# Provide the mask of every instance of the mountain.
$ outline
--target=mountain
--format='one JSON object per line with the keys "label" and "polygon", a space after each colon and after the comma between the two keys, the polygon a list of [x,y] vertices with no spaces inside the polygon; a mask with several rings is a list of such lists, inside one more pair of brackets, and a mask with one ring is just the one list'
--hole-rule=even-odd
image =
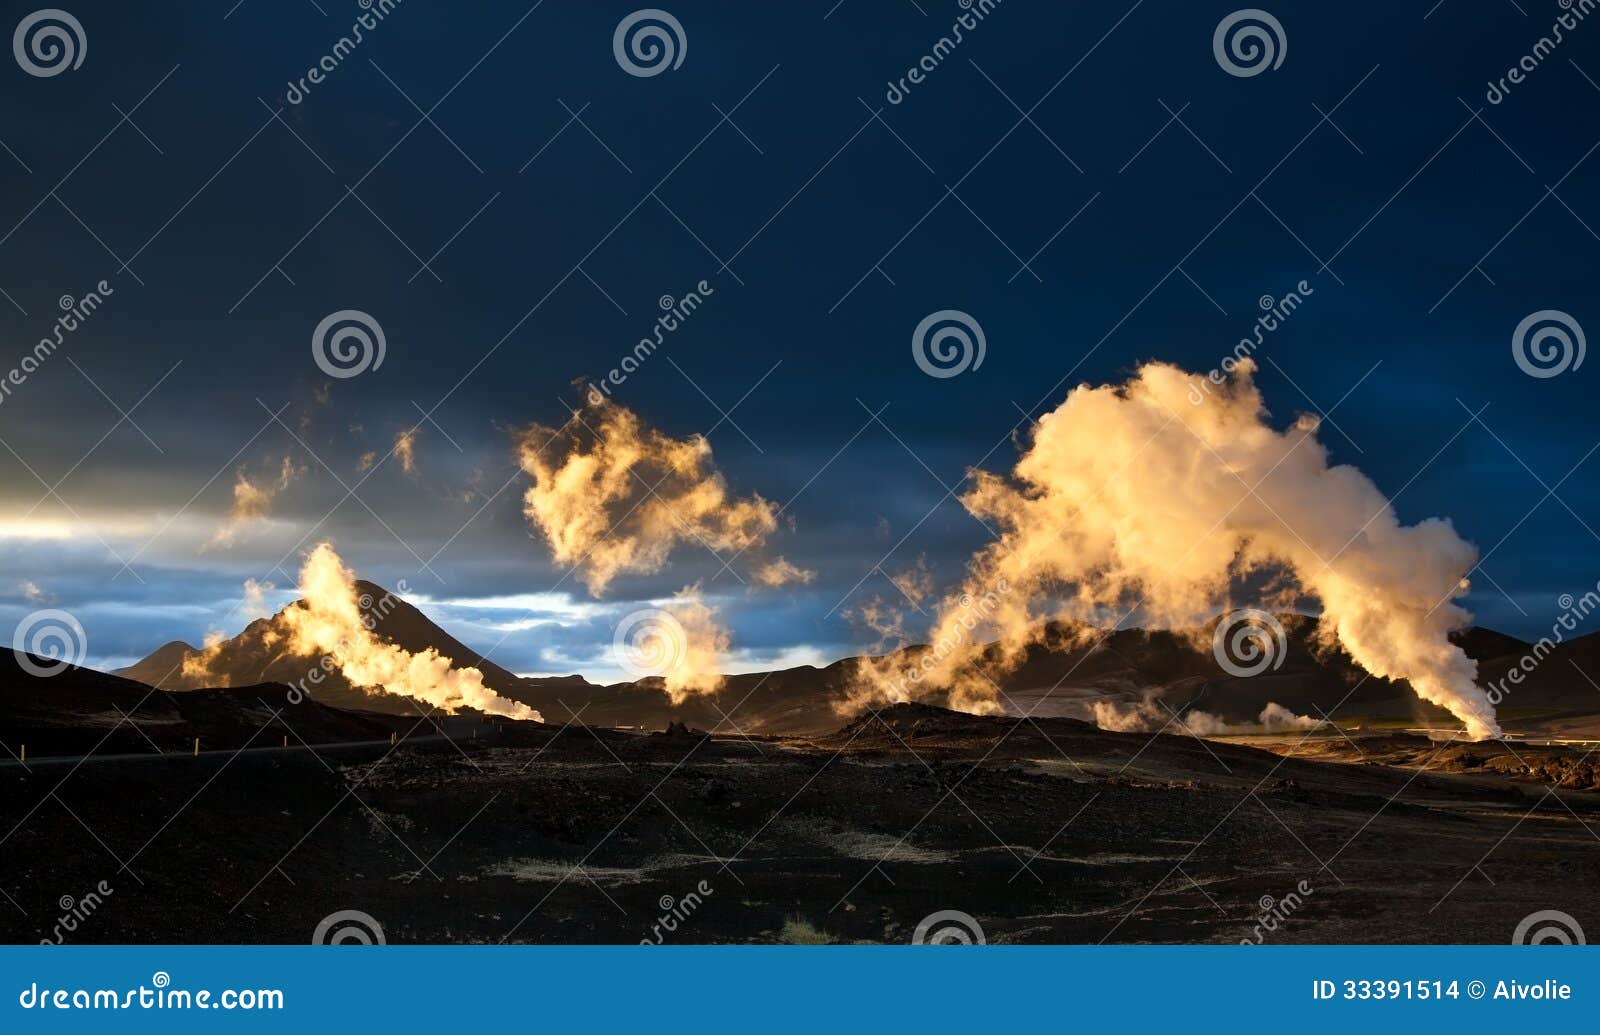
{"label": "mountain", "polygon": [[[169,694],[133,680],[71,665],[44,677],[25,669],[15,651],[0,653],[0,740],[10,753],[0,753],[1,760],[26,750],[30,758],[87,752],[103,754],[187,751],[198,737],[203,749],[279,746],[284,737],[313,744],[386,739],[399,725],[383,717],[340,710],[310,700],[290,701],[287,687],[277,683]],[[28,657],[36,668],[52,664],[44,659]]]}
{"label": "mountain", "polygon": [[[1285,640],[1279,663],[1251,677],[1234,676],[1219,666],[1210,646],[1219,618],[1199,627],[1180,631],[1121,629],[1109,635],[1090,627],[1054,622],[1009,670],[992,647],[981,653],[975,667],[991,676],[1009,713],[1089,719],[1098,700],[1126,710],[1143,707],[1164,722],[1158,700],[1177,713],[1198,708],[1233,723],[1252,723],[1269,702],[1303,716],[1393,726],[1455,726],[1447,711],[1420,701],[1405,683],[1370,677],[1341,650],[1323,645],[1318,618],[1284,613]],[[858,710],[848,705],[861,659],[848,658],[820,668],[811,666],[728,676],[719,692],[672,705],[657,678],[600,686],[579,677],[521,678],[461,644],[419,610],[373,583],[357,582],[363,608],[378,635],[416,654],[432,647],[458,665],[478,667],[487,687],[537,709],[552,723],[565,723],[575,715],[587,725],[660,729],[673,722],[720,732],[771,735],[817,733],[835,728]],[[272,632],[274,619],[261,619],[218,646],[199,669],[202,651],[177,640],[115,675],[171,690],[274,682],[300,684],[316,661],[285,652]],[[1499,712],[1509,729],[1565,734],[1595,729],[1600,711],[1600,689],[1587,681],[1585,672],[1600,681],[1600,634],[1592,634],[1543,652],[1521,683],[1504,685]],[[1473,626],[1451,637],[1480,667],[1480,685],[1505,680],[1514,668],[1527,667],[1534,645],[1492,630]],[[418,708],[410,699],[351,686],[335,673],[314,689],[322,705],[414,716]],[[929,648],[914,645],[877,659],[891,671],[914,667]]]}
{"label": "mountain", "polygon": [[[300,656],[286,650],[276,630],[277,616],[252,621],[241,633],[216,645],[210,654],[181,641],[169,642],[135,664],[117,671],[115,675],[171,691],[275,682],[303,686],[322,704],[341,708],[410,715],[417,715],[417,706],[408,698],[353,686],[335,671],[315,685],[306,682],[311,671],[318,668],[317,658]],[[478,667],[487,686],[502,696],[526,703],[546,686],[571,693],[593,687],[579,676],[525,680],[477,654],[430,620],[418,609],[376,584],[357,580],[358,603],[376,635],[411,652],[420,654],[431,647],[460,667]]]}

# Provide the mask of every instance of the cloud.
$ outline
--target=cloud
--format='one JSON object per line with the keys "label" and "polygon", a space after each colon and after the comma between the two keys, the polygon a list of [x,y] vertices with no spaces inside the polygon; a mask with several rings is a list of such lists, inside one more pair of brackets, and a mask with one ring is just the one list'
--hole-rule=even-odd
{"label": "cloud", "polygon": [[246,528],[265,520],[275,497],[305,473],[305,468],[295,464],[291,456],[285,455],[281,460],[275,475],[251,477],[243,466],[237,469],[233,492],[233,501],[224,523],[201,551],[220,545],[231,545],[238,534]]}
{"label": "cloud", "polygon": [[[950,688],[955,706],[988,711],[997,707],[993,685],[970,667],[980,643],[993,639],[1000,668],[1015,666],[1053,618],[1108,625],[1139,610],[1146,625],[1191,626],[1230,606],[1241,585],[1257,585],[1263,607],[1310,601],[1320,608],[1324,634],[1374,676],[1407,680],[1420,697],[1450,710],[1475,738],[1499,735],[1494,709],[1475,681],[1476,666],[1447,635],[1471,618],[1456,604],[1477,554],[1443,518],[1406,526],[1371,480],[1352,466],[1330,466],[1314,419],[1302,418],[1282,432],[1273,428],[1252,376],[1254,365],[1244,359],[1232,380],[1216,385],[1167,364],[1147,363],[1126,384],[1076,388],[1032,429],[1031,438],[1009,475],[975,471],[963,505],[997,532],[998,539],[971,557],[961,590],[940,602],[931,638],[966,645],[941,657],[922,684]],[[913,693],[895,674],[867,666],[862,673],[870,694],[892,698]],[[1007,585],[996,607],[974,626],[960,600],[982,597]]]}
{"label": "cloud", "polygon": [[535,482],[524,494],[524,513],[536,533],[547,543],[557,564],[576,568],[591,593],[599,597],[618,575],[659,573],[677,546],[696,542],[720,553],[735,553],[761,546],[777,527],[777,508],[757,494],[745,499],[734,496],[713,463],[710,444],[700,435],[678,440],[650,427],[625,406],[592,397],[558,430],[535,425],[516,434],[515,444],[521,465]]}
{"label": "cloud", "polygon": [[754,580],[762,587],[774,588],[793,583],[810,584],[815,578],[817,572],[800,568],[781,556],[757,566],[751,573]]}
{"label": "cloud", "polygon": [[408,475],[414,475],[416,471],[415,445],[418,434],[418,429],[414,427],[399,432],[395,435],[393,447],[393,454],[399,462],[404,473]]}

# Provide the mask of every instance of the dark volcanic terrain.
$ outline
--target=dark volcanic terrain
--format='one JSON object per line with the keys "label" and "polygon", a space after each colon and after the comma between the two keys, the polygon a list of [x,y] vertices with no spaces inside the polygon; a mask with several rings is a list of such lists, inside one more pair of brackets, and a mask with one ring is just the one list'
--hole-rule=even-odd
{"label": "dark volcanic terrain", "polygon": [[[1449,727],[1448,716],[1318,645],[1316,619],[1286,614],[1282,663],[1249,679],[1223,672],[1208,647],[1210,632],[1119,631],[1088,647],[1067,627],[1001,677],[1009,717],[976,717],[918,704],[847,714],[854,662],[730,677],[719,695],[672,706],[654,680],[599,688],[578,677],[522,678],[478,657],[403,601],[376,622],[376,633],[416,653],[432,648],[481,670],[490,687],[542,710],[548,724],[426,713],[417,701],[329,680],[309,699],[289,692],[317,660],[284,653],[264,619],[206,655],[174,642],[116,676],[75,668],[41,679],[0,653],[0,937],[25,942],[53,936],[66,899],[104,898],[69,934],[75,942],[308,942],[321,919],[347,909],[375,916],[390,942],[906,942],[924,916],[951,909],[975,916],[991,942],[1507,942],[1522,917],[1554,908],[1600,928],[1600,787],[1592,752],[1600,711],[1600,637],[1591,635],[1548,649],[1499,707],[1511,740],[1475,744],[1431,739],[1413,727]],[[1479,628],[1456,637],[1488,683],[1531,658],[1532,645]],[[1081,720],[1098,701],[1143,711],[1147,732],[1111,732]],[[1338,725],[1267,732],[1253,720],[1268,701]],[[1201,713],[1227,720],[1223,737],[1199,740],[1178,718]],[[380,586],[360,584],[366,602],[386,598]]]}
{"label": "dark volcanic terrain", "polygon": [[80,897],[103,880],[114,891],[71,938],[83,942],[306,942],[323,916],[354,908],[378,918],[391,942],[636,942],[703,881],[710,892],[666,940],[683,942],[906,941],[924,915],[955,908],[977,917],[991,942],[1232,942],[1251,937],[1264,911],[1300,897],[1269,939],[1296,942],[1505,942],[1522,916],[1549,907],[1589,920],[1600,886],[1600,803],[1585,753],[1575,749],[1436,744],[1399,734],[1374,735],[1376,761],[1344,760],[1359,749],[1335,732],[1299,736],[1300,750],[1340,760],[1293,759],[1241,744],[1103,731],[1075,720],[979,718],[908,704],[865,716],[824,737],[791,740],[503,723],[481,737],[414,741],[340,749],[254,752],[0,768],[0,889],[0,937],[25,942],[48,936],[63,896]]}

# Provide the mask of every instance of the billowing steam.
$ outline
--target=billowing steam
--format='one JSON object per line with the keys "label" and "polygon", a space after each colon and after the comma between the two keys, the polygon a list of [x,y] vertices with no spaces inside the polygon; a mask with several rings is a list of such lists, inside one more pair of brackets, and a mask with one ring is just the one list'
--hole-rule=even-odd
{"label": "billowing steam", "polygon": [[1193,708],[1180,715],[1160,704],[1152,692],[1136,703],[1124,704],[1112,701],[1095,701],[1092,706],[1092,719],[1099,728],[1120,732],[1155,732],[1165,729],[1189,732],[1196,736],[1207,737],[1235,734],[1273,733],[1316,729],[1328,724],[1323,719],[1298,714],[1275,702],[1268,702],[1258,715],[1256,723],[1230,723],[1215,714]]}
{"label": "billowing steam", "polygon": [[[1321,606],[1321,629],[1372,675],[1408,681],[1421,698],[1450,710],[1476,739],[1500,734],[1492,704],[1474,682],[1477,665],[1446,637],[1471,617],[1452,600],[1463,592],[1477,553],[1443,518],[1402,526],[1390,503],[1367,477],[1351,466],[1330,467],[1312,418],[1279,432],[1270,425],[1247,358],[1230,381],[1211,380],[1158,362],[1144,365],[1126,385],[1075,388],[1055,411],[1041,418],[1014,470],[1006,476],[977,471],[963,504],[999,532],[999,538],[972,558],[961,590],[940,602],[931,641],[962,646],[940,654],[916,685],[949,688],[953,704],[976,711],[994,708],[995,686],[969,664],[984,640],[997,641],[987,655],[1002,668],[1016,664],[1054,617],[1108,625],[1140,610],[1145,625],[1195,625],[1229,604],[1240,582],[1269,587],[1260,603],[1290,605],[1311,597]],[[862,671],[875,696],[902,700],[919,694],[903,677],[868,665]],[[971,600],[995,601],[974,622]]]}
{"label": "billowing steam", "polygon": [[634,678],[659,677],[673,704],[681,704],[695,694],[715,694],[724,684],[722,673],[731,641],[728,631],[718,622],[715,610],[701,598],[699,585],[686,587],[661,607],[651,607],[631,612],[618,623],[613,644],[613,658],[624,672]]}
{"label": "billowing steam", "polygon": [[203,549],[231,544],[240,531],[249,526],[265,520],[274,498],[305,472],[304,467],[296,465],[291,457],[286,455],[282,459],[276,475],[252,478],[243,467],[237,469],[233,492],[233,499],[227,519]]}
{"label": "billowing steam", "polygon": [[[695,542],[722,556],[753,552],[751,586],[762,589],[812,581],[816,575],[781,557],[763,558],[760,550],[778,526],[778,508],[757,495],[742,499],[732,495],[713,462],[709,443],[701,435],[678,440],[650,427],[627,408],[591,392],[583,405],[559,430],[534,426],[517,433],[515,441],[521,465],[535,482],[524,494],[524,512],[536,532],[549,546],[555,562],[576,569],[593,596],[600,596],[618,575],[660,572],[677,546]],[[618,628],[612,654],[621,668],[635,677],[659,676],[672,703],[719,690],[732,637],[696,584],[681,591],[667,606],[631,613]]]}
{"label": "billowing steam", "polygon": [[[544,720],[535,709],[500,696],[485,685],[479,668],[458,666],[431,646],[415,654],[377,635],[379,620],[398,603],[392,596],[377,600],[359,595],[355,579],[328,542],[315,547],[302,567],[299,580],[300,599],[260,626],[252,626],[262,647],[321,662],[306,667],[310,683],[320,682],[323,672],[338,672],[354,687],[409,697],[452,713],[464,707],[514,719]],[[181,674],[194,685],[228,686],[227,655],[236,646],[219,629],[206,634],[204,649],[186,656]],[[244,610],[260,614],[272,584],[247,581]]]}
{"label": "billowing steam", "polygon": [[482,673],[474,667],[457,667],[433,647],[416,654],[377,637],[360,604],[354,576],[327,542],[314,548],[299,574],[301,599],[281,612],[277,621],[285,636],[287,649],[299,655],[331,657],[346,680],[356,687],[379,689],[419,700],[452,713],[464,706],[509,718],[542,721],[541,715],[527,705],[501,697],[484,685]]}
{"label": "billowing steam", "polygon": [[591,592],[598,597],[618,575],[658,573],[678,544],[701,543],[717,552],[739,552],[760,546],[777,528],[777,507],[757,495],[743,500],[732,495],[712,461],[710,444],[701,436],[677,440],[647,426],[627,408],[603,399],[590,398],[559,430],[533,426],[518,433],[515,441],[521,465],[535,483],[524,494],[524,512],[537,533],[546,540],[557,563],[576,568]]}

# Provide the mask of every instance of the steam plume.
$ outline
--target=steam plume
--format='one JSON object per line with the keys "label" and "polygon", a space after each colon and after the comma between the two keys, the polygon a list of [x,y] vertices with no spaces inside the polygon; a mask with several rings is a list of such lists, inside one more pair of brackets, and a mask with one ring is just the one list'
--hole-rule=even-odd
{"label": "steam plume", "polygon": [[400,431],[395,435],[393,453],[399,462],[404,473],[410,475],[416,473],[415,445],[418,433],[414,427]]}
{"label": "steam plume", "polygon": [[282,458],[276,478],[251,478],[243,467],[237,470],[233,493],[233,500],[227,519],[204,548],[230,544],[242,529],[265,519],[274,498],[305,472],[304,467],[295,465],[291,457],[287,455]]}
{"label": "steam plume", "polygon": [[[1272,586],[1270,604],[1315,598],[1326,634],[1374,676],[1407,680],[1421,698],[1450,710],[1476,739],[1499,735],[1494,709],[1475,681],[1476,666],[1446,635],[1471,619],[1452,599],[1464,593],[1477,552],[1442,518],[1402,526],[1390,503],[1367,477],[1350,465],[1331,467],[1310,417],[1281,432],[1270,427],[1249,359],[1238,362],[1234,379],[1218,384],[1166,364],[1148,363],[1125,385],[1075,388],[1055,411],[1041,418],[1014,470],[1006,476],[977,471],[963,502],[971,512],[996,527],[1000,538],[972,557],[962,590],[941,602],[931,638],[937,643],[993,639],[1000,666],[1014,665],[1052,617],[1101,623],[1142,609],[1147,625],[1193,625],[1230,603],[1230,591],[1242,578]],[[922,682],[951,687],[953,704],[978,710],[994,708],[994,685],[971,671],[971,649],[946,653]],[[998,584],[1011,586],[974,631],[959,600],[992,594]],[[908,688],[869,666],[862,671],[878,695],[905,698]]]}
{"label": "steam plume", "polygon": [[372,620],[362,612],[353,575],[328,543],[322,543],[311,552],[300,573],[301,600],[282,611],[278,620],[292,652],[307,656],[323,656],[335,660],[342,675],[355,687],[376,688],[422,701],[450,712],[466,707],[509,718],[542,721],[541,715],[527,705],[501,697],[484,685],[481,671],[472,667],[455,667],[453,661],[432,647],[415,654],[375,636]]}
{"label": "steam plume", "polygon": [[524,511],[531,524],[548,543],[556,563],[576,567],[591,592],[598,597],[619,574],[660,572],[675,546],[697,541],[720,553],[759,547],[777,527],[776,507],[757,495],[743,500],[732,495],[712,461],[710,444],[700,435],[678,440],[645,425],[633,412],[615,403],[591,397],[559,430],[533,426],[517,434],[515,441],[522,467],[535,480],[524,496]]}
{"label": "steam plume", "polygon": [[681,704],[691,696],[698,694],[711,694],[721,689],[725,678],[721,674],[731,642],[730,632],[720,623],[714,608],[704,602],[697,585],[680,590],[666,610],[676,621],[682,633],[681,646],[671,665],[664,674],[664,687],[673,704]]}
{"label": "steam plume", "polygon": [[1203,737],[1249,733],[1269,733],[1316,729],[1328,724],[1324,720],[1299,714],[1275,702],[1268,702],[1259,713],[1255,724],[1231,723],[1212,713],[1193,708],[1179,716],[1158,703],[1154,694],[1147,694],[1141,701],[1124,705],[1113,701],[1095,701],[1092,706],[1092,719],[1099,728],[1120,732],[1153,732],[1165,729],[1174,729]]}

